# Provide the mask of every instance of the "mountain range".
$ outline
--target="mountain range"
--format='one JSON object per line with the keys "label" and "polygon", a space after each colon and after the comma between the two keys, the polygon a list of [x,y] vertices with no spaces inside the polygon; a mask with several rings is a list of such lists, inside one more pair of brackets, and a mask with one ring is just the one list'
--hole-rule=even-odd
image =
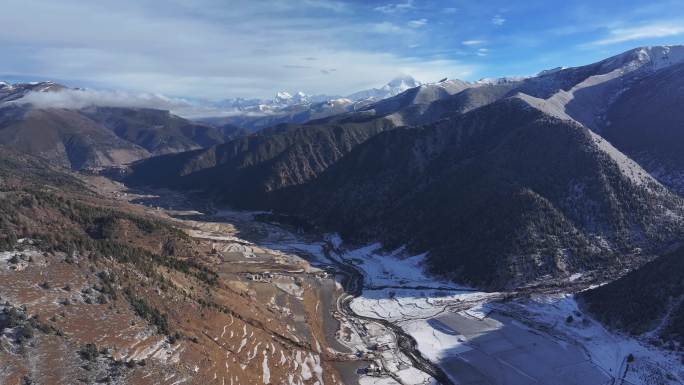
{"label": "mountain range", "polygon": [[17,84],[0,83],[0,145],[10,146],[26,153],[42,157],[62,166],[77,170],[123,164],[155,155],[190,150],[222,143],[238,134],[239,130],[229,125],[218,127],[190,121],[165,111],[145,108],[89,107],[83,109],[51,108],[22,103],[21,99],[31,92],[60,92],[67,87],[51,82]]}
{"label": "mountain range", "polygon": [[[62,92],[67,87],[50,82],[16,84],[0,83],[0,182],[15,200],[2,206],[7,215],[0,222],[7,233],[0,240],[11,245],[31,227],[42,229],[40,236],[50,238],[46,229],[58,222],[79,236],[69,240],[99,246],[105,231],[128,238],[128,221],[140,226],[132,234],[154,254],[165,253],[154,239],[175,239],[175,233],[163,226],[144,234],[146,222],[119,213],[114,223],[106,218],[111,212],[93,208],[68,216],[67,203],[50,195],[54,190],[86,200],[97,199],[81,190],[81,183],[58,169],[99,170],[121,178],[128,185],[183,190],[219,206],[270,211],[279,219],[322,232],[337,232],[349,243],[381,242],[384,248],[426,254],[426,267],[434,274],[477,287],[494,290],[516,290],[568,282],[578,276],[595,286],[577,295],[585,308],[607,325],[675,348],[682,345],[682,270],[684,266],[684,156],[680,151],[684,133],[683,117],[678,107],[684,100],[684,46],[640,47],[586,66],[543,71],[535,76],[467,82],[452,78],[422,85],[409,77],[399,77],[381,88],[363,91],[344,98],[280,92],[272,101],[244,100],[222,101],[241,114],[195,122],[160,109],[102,106],[79,108],[48,108],[20,102],[30,92]],[[208,278],[194,266],[182,266],[199,280]],[[50,214],[53,222],[41,222],[37,209]],[[151,253],[144,257],[159,263]]]}
{"label": "mountain range", "polygon": [[78,170],[125,164],[155,155],[180,152],[209,147],[244,134],[282,123],[302,123],[351,111],[378,100],[396,95],[421,83],[408,76],[397,77],[381,88],[360,91],[346,98],[322,95],[312,96],[299,92],[291,94],[282,90],[273,100],[250,99],[233,99],[210,103],[204,106],[210,110],[232,112],[228,117],[205,118],[200,121],[190,121],[167,111],[151,108],[116,107],[96,104],[82,108],[69,108],[34,105],[21,99],[32,93],[59,92],[70,89],[63,85],[51,81],[11,84],[0,81],[0,145],[9,145],[27,153],[43,157],[63,166]]}
{"label": "mountain range", "polygon": [[368,89],[355,92],[346,96],[321,94],[317,95],[309,95],[301,91],[294,92],[284,91],[280,91],[271,99],[262,99],[256,98],[252,99],[238,98],[226,99],[214,102],[213,105],[223,107],[227,107],[245,111],[263,111],[289,107],[297,105],[305,105],[325,102],[338,99],[347,99],[353,102],[360,102],[364,101],[369,102],[376,101],[391,97],[422,84],[418,81],[409,75],[401,75],[396,77],[381,87]]}
{"label": "mountain range", "polygon": [[[122,181],[131,185],[191,190],[214,203],[243,209],[266,210],[288,216],[326,232],[339,232],[347,241],[361,243],[381,241],[386,249],[405,247],[411,252],[426,253],[429,270],[457,281],[489,289],[518,288],[563,280],[579,273],[596,283],[617,280],[581,295],[590,310],[608,324],[636,334],[652,331],[664,339],[679,338],[681,303],[678,273],[684,264],[679,247],[684,236],[684,159],[680,150],[684,132],[679,106],[684,98],[684,46],[640,47],[586,66],[543,71],[535,76],[470,82],[452,79],[422,85],[404,76],[382,88],[353,94],[346,98],[279,93],[272,102],[236,100],[234,106],[244,112],[261,110],[261,116],[246,114],[194,122],[161,110],[102,106],[79,109],[41,108],[16,102],[29,92],[58,92],[65,87],[54,83],[0,84],[0,143],[75,170],[126,165]],[[626,301],[654,304],[648,325],[638,322],[639,309]],[[648,283],[663,275],[663,286]],[[644,288],[640,296],[621,295]]]}
{"label": "mountain range", "polygon": [[372,103],[395,96],[403,92],[421,85],[422,83],[407,75],[403,75],[395,78],[380,88],[374,88],[355,92],[345,97],[324,95],[308,95],[300,91],[293,94],[286,91],[278,92],[273,99],[256,99],[248,100],[240,98],[221,101],[211,104],[219,108],[227,108],[234,111],[231,115],[220,117],[212,117],[200,119],[205,122],[216,125],[230,125],[237,126],[249,132],[253,132],[279,124],[288,123],[296,124],[358,110]]}
{"label": "mountain range", "polygon": [[[671,115],[672,104],[653,99],[651,92],[639,92],[676,75],[684,65],[684,46],[639,48],[586,66],[544,72],[534,77],[470,83],[454,80],[422,85],[354,111],[300,124],[281,125],[219,146],[136,162],[126,180],[130,183],[201,190],[219,203],[250,209],[268,209],[301,217],[328,231],[339,231],[346,237],[359,241],[382,240],[389,248],[404,245],[417,252],[427,252],[433,271],[446,272],[458,280],[492,288],[526,285],[550,277],[566,277],[579,271],[596,271],[638,266],[681,240],[682,199],[677,195],[678,155],[665,151],[681,131],[676,119],[652,118]],[[659,127],[636,123],[656,121]]]}

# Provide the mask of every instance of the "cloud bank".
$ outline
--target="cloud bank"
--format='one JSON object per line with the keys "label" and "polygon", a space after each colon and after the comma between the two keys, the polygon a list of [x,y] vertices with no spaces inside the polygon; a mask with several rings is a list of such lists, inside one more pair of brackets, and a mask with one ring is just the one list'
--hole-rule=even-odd
{"label": "cloud bank", "polygon": [[680,25],[664,23],[656,23],[637,27],[625,28],[619,28],[609,31],[609,37],[595,41],[590,45],[607,45],[643,39],[650,38],[656,38],[674,36],[684,33],[684,26]]}
{"label": "cloud bank", "polygon": [[577,0],[552,4],[539,0],[510,4],[509,0],[474,2],[451,0],[300,0],[127,0],[107,1],[77,0],[3,0],[0,14],[2,58],[0,62],[0,77],[15,81],[54,80],[73,86],[122,90],[215,100],[235,97],[270,98],[279,90],[345,95],[359,90],[377,87],[401,73],[409,73],[422,81],[433,81],[446,77],[467,79],[536,73],[547,68],[585,64],[640,45],[679,44],[684,36],[684,10],[676,0],[651,0],[647,6],[642,0]]}
{"label": "cloud bank", "polygon": [[170,98],[160,94],[123,92],[124,91],[115,91],[80,89],[65,89],[60,91],[42,92],[29,92],[20,99],[5,103],[18,105],[29,104],[37,108],[49,108],[82,109],[89,107],[151,108],[153,109],[168,110],[174,114],[188,118],[196,118],[234,115],[239,113],[243,115],[246,113],[217,108],[209,104],[178,98]]}
{"label": "cloud bank", "polygon": [[[392,23],[383,19],[384,12],[400,12],[410,10],[413,2],[397,3],[373,13],[378,19],[357,16],[348,2],[324,0],[311,0],[300,2],[278,0],[246,1],[197,0],[192,2],[181,0],[122,0],[115,2],[98,2],[82,0],[4,0],[0,17],[3,32],[0,37],[4,60],[0,61],[0,73],[19,78],[38,74],[65,80],[78,79],[90,87],[142,91],[196,98],[221,99],[232,97],[270,97],[280,90],[301,90],[310,94],[346,94],[380,85],[400,73],[407,73],[424,80],[468,76],[474,67],[446,57],[417,57],[406,48],[427,20],[413,18],[407,26],[395,31]],[[382,36],[399,30],[401,37],[387,36],[391,44],[378,39]]]}

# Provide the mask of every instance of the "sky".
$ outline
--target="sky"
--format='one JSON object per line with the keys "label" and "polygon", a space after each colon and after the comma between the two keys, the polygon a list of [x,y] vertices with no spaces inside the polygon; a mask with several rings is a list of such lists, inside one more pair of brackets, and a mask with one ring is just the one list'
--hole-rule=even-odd
{"label": "sky", "polygon": [[564,1],[542,0],[508,1],[491,0],[392,0],[386,1],[296,0],[3,0],[0,9],[0,53],[0,80],[16,81],[55,80],[70,86],[149,93],[198,99],[217,100],[236,97],[270,98],[279,90],[302,91],[311,94],[343,95],[383,84],[399,74],[409,74],[423,82],[436,81],[444,77],[472,80],[488,77],[531,75],[548,68],[587,64],[638,46],[684,43],[684,0],[568,0]]}

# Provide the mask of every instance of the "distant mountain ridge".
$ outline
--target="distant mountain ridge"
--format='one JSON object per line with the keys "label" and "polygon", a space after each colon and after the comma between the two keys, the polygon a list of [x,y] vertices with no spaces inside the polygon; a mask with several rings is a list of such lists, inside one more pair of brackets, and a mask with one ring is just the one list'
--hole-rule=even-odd
{"label": "distant mountain ridge", "polygon": [[0,103],[15,101],[20,99],[30,92],[50,92],[62,90],[66,88],[65,86],[50,81],[42,82],[21,83],[13,84],[0,81]]}
{"label": "distant mountain ridge", "polygon": [[156,155],[193,150],[222,143],[231,138],[245,133],[241,127],[247,127],[247,132],[283,123],[302,123],[352,111],[376,99],[395,95],[418,83],[410,77],[404,76],[392,81],[382,88],[367,91],[364,101],[355,101],[345,98],[331,99],[324,95],[310,96],[300,92],[293,95],[280,91],[273,100],[269,101],[239,99],[235,101],[245,113],[225,118],[207,119],[202,122],[192,122],[165,111],[148,108],[89,106],[79,109],[38,106],[34,106],[23,98],[32,93],[61,92],[70,88],[50,81],[12,84],[0,81],[0,144],[10,145],[28,153],[42,157],[62,166],[75,169],[96,168],[121,165]]}
{"label": "distant mountain ridge", "polygon": [[220,101],[214,103],[217,105],[227,107],[232,107],[243,110],[252,110],[272,108],[282,108],[295,105],[310,104],[320,103],[338,99],[348,99],[354,102],[365,101],[363,100],[375,101],[391,97],[422,84],[409,75],[401,75],[391,80],[386,84],[379,88],[374,88],[355,92],[346,96],[318,94],[320,95],[310,95],[300,91],[295,92],[285,91],[278,91],[272,99],[261,99],[257,98],[251,99],[237,98],[227,99]]}
{"label": "distant mountain ridge", "polygon": [[228,124],[240,127],[251,132],[279,124],[299,124],[344,113],[357,111],[372,103],[398,95],[410,89],[420,86],[422,83],[407,75],[403,75],[393,79],[382,87],[364,90],[353,93],[345,97],[325,95],[308,95],[300,91],[293,94],[286,91],[277,92],[274,98],[269,100],[257,99],[247,100],[239,98],[220,101],[213,104],[217,106],[235,109],[235,113],[225,117],[205,118],[204,121],[214,124]]}

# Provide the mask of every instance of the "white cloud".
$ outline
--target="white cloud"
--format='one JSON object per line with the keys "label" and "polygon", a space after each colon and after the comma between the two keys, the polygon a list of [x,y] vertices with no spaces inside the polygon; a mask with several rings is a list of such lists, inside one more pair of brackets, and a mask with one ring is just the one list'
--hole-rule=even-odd
{"label": "white cloud", "polygon": [[374,8],[375,10],[383,13],[390,14],[407,11],[408,10],[414,8],[413,0],[408,0],[401,3],[392,3],[381,6]]}
{"label": "white cloud", "polygon": [[[224,0],[120,0],[116,2],[97,2],[82,0],[63,0],[46,2],[42,0],[4,0],[0,20],[3,30],[0,36],[3,58],[0,62],[0,73],[29,80],[34,76],[72,81],[99,88],[127,90],[210,99],[222,99],[230,97],[269,97],[280,89],[301,90],[310,94],[347,94],[384,83],[388,74],[405,72],[426,80],[446,76],[466,76],[474,69],[455,60],[436,60],[380,50],[375,46],[366,47],[358,42],[367,41],[371,33],[416,33],[404,24],[381,23],[373,25],[364,20],[340,23],[338,19],[324,16],[345,7],[333,1],[310,0],[304,13],[300,3],[280,0],[259,1],[233,0],[228,8]],[[411,1],[393,4],[395,10],[404,10],[413,6]],[[421,43],[414,39],[405,44]]]}
{"label": "white cloud", "polygon": [[325,0],[305,0],[301,2],[307,6],[316,8],[320,8],[325,9],[336,12],[343,12],[348,11],[348,6],[344,3],[339,1]]}
{"label": "white cloud", "polygon": [[462,41],[462,44],[468,46],[473,46],[485,44],[487,42],[484,40],[466,40]]}
{"label": "white cloud", "polygon": [[481,48],[477,50],[477,55],[480,56],[485,56],[489,53],[489,49],[485,48]]}
{"label": "white cloud", "polygon": [[506,19],[502,17],[503,16],[496,14],[491,20],[491,22],[495,25],[499,26],[503,25],[506,21]]}
{"label": "white cloud", "polygon": [[397,25],[393,23],[389,22],[384,22],[380,23],[372,24],[371,29],[373,32],[386,34],[389,33],[401,33],[405,32],[404,29]]}
{"label": "white cloud", "polygon": [[[236,114],[239,112],[215,107],[214,103],[197,101],[181,98],[169,97],[159,93],[148,93],[86,89],[68,89],[54,92],[31,92],[18,100],[6,103],[13,104],[22,104],[29,103],[40,108],[57,108],[80,109],[93,106],[104,107],[125,107],[162,109],[187,118],[195,118],[211,116],[224,116]],[[379,79],[385,79],[388,74],[411,74],[422,81],[433,81],[445,76],[466,77],[473,73],[474,67],[461,65],[447,60],[431,60],[425,61],[418,58],[401,58],[388,54],[360,55],[355,52],[322,52],[316,61],[321,61],[326,69],[321,76],[331,76],[330,73],[346,72],[345,81],[352,84],[352,91],[379,86]],[[125,79],[116,78],[116,82],[121,83],[153,81],[166,84],[176,80],[189,86],[200,84],[203,78],[172,79],[162,75],[148,76],[140,78],[133,77]],[[217,82],[216,86],[222,88],[230,88],[230,80],[212,79]],[[299,89],[295,83],[287,83],[282,89]],[[367,68],[373,68],[377,73],[367,74]],[[329,88],[324,84],[325,88],[321,93],[329,92]],[[169,88],[175,90],[178,84]],[[339,92],[344,95],[352,92]],[[339,69],[331,66],[341,65]]]}
{"label": "white cloud", "polygon": [[52,92],[30,92],[20,99],[6,103],[9,104],[31,104],[39,108],[52,108],[81,109],[94,106],[99,107],[113,107],[150,108],[168,110],[176,114],[190,118],[208,116],[219,116],[237,113],[233,111],[223,111],[209,106],[179,98],[170,98],[160,94],[140,93],[84,89],[66,89]]}
{"label": "white cloud", "polygon": [[423,18],[420,19],[412,20],[407,23],[408,26],[412,28],[420,28],[426,25],[428,21],[427,19]]}
{"label": "white cloud", "polygon": [[607,45],[643,39],[665,37],[678,35],[684,33],[684,26],[673,24],[653,24],[631,28],[619,28],[609,31],[608,37],[593,42],[588,45]]}

